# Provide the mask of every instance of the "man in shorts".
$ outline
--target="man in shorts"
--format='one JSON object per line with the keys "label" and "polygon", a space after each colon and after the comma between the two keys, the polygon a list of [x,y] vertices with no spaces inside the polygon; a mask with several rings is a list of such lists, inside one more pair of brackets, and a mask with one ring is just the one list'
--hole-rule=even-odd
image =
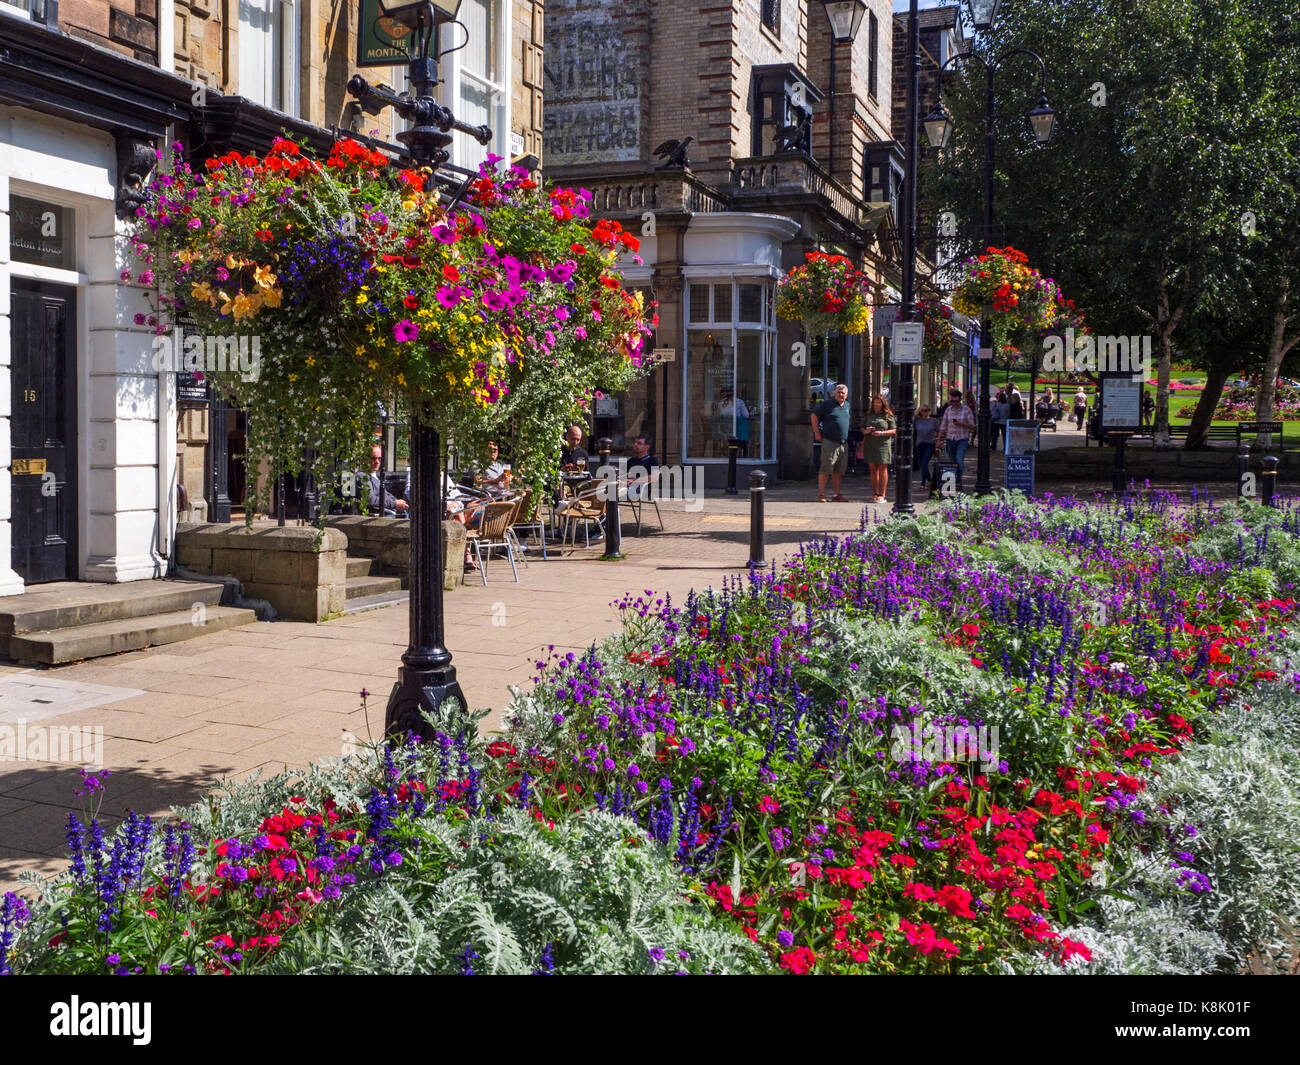
{"label": "man in shorts", "polygon": [[812,412],[811,423],[815,441],[822,444],[821,464],[818,476],[819,501],[827,502],[825,491],[827,479],[831,478],[834,495],[831,501],[842,502],[848,501],[841,493],[841,481],[847,467],[850,414],[847,385],[841,382],[836,385],[832,397],[819,404]]}

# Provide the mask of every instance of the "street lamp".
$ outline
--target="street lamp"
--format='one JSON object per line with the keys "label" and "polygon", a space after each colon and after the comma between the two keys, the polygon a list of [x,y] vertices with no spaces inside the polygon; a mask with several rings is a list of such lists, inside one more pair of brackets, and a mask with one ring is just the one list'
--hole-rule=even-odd
{"label": "street lamp", "polygon": [[866,0],[822,0],[831,27],[832,41],[830,52],[830,87],[827,168],[834,177],[834,156],[833,152],[835,121],[836,82],[835,69],[836,45],[853,43],[867,9]]}
{"label": "street lamp", "polygon": [[[966,52],[952,57],[941,66],[939,72],[940,92],[943,74],[952,63],[967,59],[977,60],[984,65],[986,76],[985,141],[985,188],[984,223],[986,240],[992,240],[993,216],[995,121],[995,76],[1007,60],[1017,55],[1027,55],[1038,64],[1040,76],[1040,99],[1038,105],[1028,112],[1027,118],[1039,146],[1046,144],[1053,134],[1056,123],[1056,113],[1048,103],[1045,90],[1046,68],[1040,56],[1025,49],[1014,49],[991,61],[973,52]],[[976,495],[991,494],[990,461],[991,413],[989,400],[991,359],[980,358],[979,363],[980,400],[979,404]],[[933,112],[925,119],[926,129],[932,145],[942,149],[948,142],[954,127],[940,100]],[[997,15],[998,0],[973,1],[977,28],[988,29]],[[983,330],[991,336],[990,313],[984,314]],[[1031,382],[1031,404],[1034,397]],[[981,335],[981,348],[985,338]]]}
{"label": "street lamp", "polygon": [[1042,95],[1039,104],[1028,113],[1028,118],[1038,144],[1045,145],[1052,137],[1057,121],[1056,112],[1049,106],[1046,96]]}
{"label": "street lamp", "polygon": [[852,43],[855,39],[867,9],[866,0],[823,0],[824,7],[832,29],[832,39],[835,44]]}
{"label": "street lamp", "polygon": [[940,149],[946,148],[954,130],[955,125],[940,101],[934,110],[922,120],[931,146]]}
{"label": "street lamp", "polygon": [[[386,732],[404,734],[409,731],[428,737],[431,731],[423,713],[438,714],[444,703],[459,702],[463,708],[469,706],[458,684],[451,654],[445,646],[443,599],[442,489],[439,465],[441,448],[438,431],[422,417],[411,418],[411,460],[409,644],[386,707]],[[376,114],[388,106],[413,125],[397,135],[415,165],[433,170],[450,159],[451,130],[461,131],[486,145],[493,137],[490,129],[461,122],[432,96],[439,79],[435,41],[439,27],[454,18],[461,0],[427,0],[381,11],[380,19],[389,35],[399,42],[409,38],[412,46],[407,49],[412,94],[399,94],[384,86],[373,86],[356,74],[347,86],[368,113]]]}
{"label": "street lamp", "polygon": [[977,31],[987,31],[991,29],[998,16],[1000,7],[1000,0],[971,0],[971,6],[974,26]]}

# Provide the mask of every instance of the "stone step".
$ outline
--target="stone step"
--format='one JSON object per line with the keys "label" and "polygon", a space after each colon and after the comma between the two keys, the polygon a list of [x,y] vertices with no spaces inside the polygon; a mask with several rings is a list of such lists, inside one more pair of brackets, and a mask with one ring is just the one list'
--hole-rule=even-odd
{"label": "stone step", "polygon": [[346,556],[346,574],[348,578],[378,575],[380,571],[380,567],[376,559],[359,556]]}
{"label": "stone step", "polygon": [[142,580],[112,584],[98,584],[82,582],[57,582],[34,586],[20,595],[0,598],[0,636],[25,634],[190,610],[198,603],[210,610],[220,604],[223,588],[220,583],[173,580]]}
{"label": "stone step", "polygon": [[401,582],[399,578],[393,577],[382,577],[367,576],[363,577],[349,577],[345,584],[345,594],[347,600],[376,596],[388,593],[401,591]]}
{"label": "stone step", "polygon": [[47,631],[29,632],[8,637],[10,658],[23,664],[52,665],[79,661],[132,650],[178,642],[256,621],[255,612],[249,609],[205,605],[201,613],[190,608],[140,617],[115,619],[81,624]]}
{"label": "stone step", "polygon": [[403,590],[375,595],[365,596],[347,600],[344,613],[349,615],[398,604],[407,604],[409,600],[409,591]]}

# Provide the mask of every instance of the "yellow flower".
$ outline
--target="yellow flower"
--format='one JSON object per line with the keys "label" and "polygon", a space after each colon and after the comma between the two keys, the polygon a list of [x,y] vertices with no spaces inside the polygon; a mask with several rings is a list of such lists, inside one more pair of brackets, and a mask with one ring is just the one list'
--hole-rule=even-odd
{"label": "yellow flower", "polygon": [[407,382],[403,374],[399,373],[397,376],[398,383],[404,387],[406,386]]}
{"label": "yellow flower", "polygon": [[250,295],[241,292],[235,296],[232,306],[234,316],[236,320],[256,314],[261,304],[261,298],[255,294]]}
{"label": "yellow flower", "polygon": [[225,263],[228,268],[232,270],[239,270],[244,264],[243,260],[236,259],[233,255],[228,255],[226,258]]}
{"label": "yellow flower", "polygon": [[213,293],[208,282],[205,281],[199,284],[194,284],[191,291],[191,295],[193,299],[211,302],[214,297]]}
{"label": "yellow flower", "polygon": [[456,385],[457,380],[453,372],[448,372],[446,375],[449,385],[453,387]]}
{"label": "yellow flower", "polygon": [[416,205],[414,200],[410,199],[406,199],[401,202],[401,205],[404,210],[411,211],[415,209]]}
{"label": "yellow flower", "polygon": [[282,291],[279,287],[265,290],[261,295],[261,299],[264,306],[273,308],[280,307],[282,300]]}
{"label": "yellow flower", "polygon": [[355,355],[360,356],[365,354],[367,350],[364,345],[357,345],[354,352]]}
{"label": "yellow flower", "polygon": [[365,291],[358,293],[355,301],[357,306],[363,305],[368,302],[368,297]]}
{"label": "yellow flower", "polygon": [[295,382],[298,378],[297,374],[292,373],[288,375],[288,379],[291,383]]}
{"label": "yellow flower", "polygon": [[271,271],[269,267],[261,266],[254,267],[254,279],[258,287],[266,289],[273,287],[277,279],[275,274]]}
{"label": "yellow flower", "polygon": [[369,323],[367,326],[367,332],[371,334],[375,333],[375,327],[374,323]]}
{"label": "yellow flower", "polygon": [[378,369],[379,365],[378,361],[374,360],[368,360],[368,366],[371,370]]}
{"label": "yellow flower", "polygon": [[316,361],[313,356],[308,356],[305,361],[308,367],[314,366]]}

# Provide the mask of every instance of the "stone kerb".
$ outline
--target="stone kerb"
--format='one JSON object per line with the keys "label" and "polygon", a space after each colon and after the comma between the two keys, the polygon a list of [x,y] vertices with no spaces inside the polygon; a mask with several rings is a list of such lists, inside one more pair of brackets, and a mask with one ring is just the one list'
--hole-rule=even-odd
{"label": "stone kerb", "polygon": [[317,531],[310,527],[246,527],[242,525],[182,523],[176,530],[177,563],[198,574],[234,577],[241,581],[245,597],[268,600],[281,617],[297,620],[318,621],[344,613],[348,539],[336,530],[325,528],[317,548]]}
{"label": "stone kerb", "polygon": [[[348,554],[377,559],[386,571],[398,577],[404,588],[409,588],[410,566],[410,523],[408,519],[343,515],[327,518],[327,527],[342,533],[347,537]],[[443,590],[451,591],[461,583],[466,534],[465,526],[456,521],[443,521]]]}

